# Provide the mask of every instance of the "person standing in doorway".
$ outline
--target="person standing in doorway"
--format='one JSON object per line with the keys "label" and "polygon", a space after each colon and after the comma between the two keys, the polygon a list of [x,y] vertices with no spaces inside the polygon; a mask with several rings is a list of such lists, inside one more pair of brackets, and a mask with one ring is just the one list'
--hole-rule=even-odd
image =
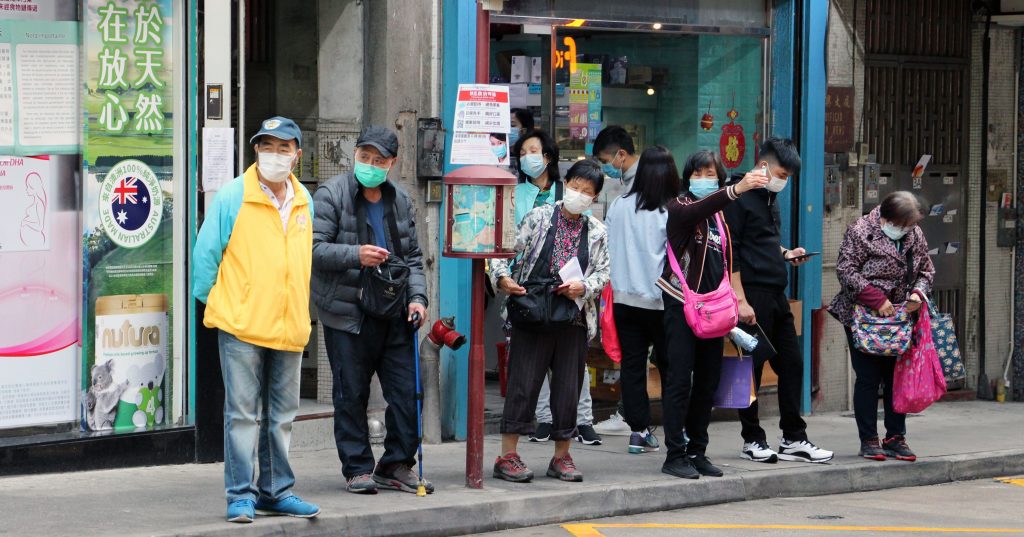
{"label": "person standing in doorway", "polygon": [[[310,194],[290,172],[301,157],[301,130],[292,120],[275,116],[263,122],[260,131],[250,139],[258,161],[217,193],[206,212],[194,249],[193,295],[207,305],[203,325],[219,330],[219,352],[225,391],[224,468],[228,522],[251,523],[257,514],[317,517],[321,509],[291,493],[295,478],[288,459],[291,429],[299,406],[301,356],[310,336],[309,289],[311,266],[313,205]],[[259,478],[253,484],[254,461],[258,459]]]}
{"label": "person standing in doorway", "polygon": [[759,403],[755,400],[750,407],[739,411],[744,443],[741,453],[742,458],[758,462],[774,463],[778,460],[823,463],[833,459],[833,452],[818,447],[808,440],[805,422],[800,414],[803,382],[803,359],[786,291],[789,279],[789,267],[801,265],[807,261],[804,248],[788,249],[781,245],[780,214],[777,198],[786,186],[790,177],[800,171],[801,161],[796,145],[792,140],[771,137],[763,143],[755,172],[766,172],[770,180],[766,188],[755,191],[725,209],[726,221],[733,235],[735,265],[732,282],[739,301],[740,319],[751,334],[766,338],[768,342],[758,345],[753,354],[755,383],[760,389],[763,365],[768,362],[779,377],[778,396],[782,434],[778,452],[769,447],[766,433],[759,423]]}
{"label": "person standing in doorway", "polygon": [[[415,209],[406,191],[386,179],[397,160],[399,145],[396,134],[384,126],[366,127],[356,141],[354,171],[333,177],[315,192],[316,217],[313,227],[313,297],[323,328],[333,377],[334,429],[337,448],[349,492],[374,495],[380,488],[415,493],[419,480],[413,469],[418,443],[414,348],[414,328],[426,322],[427,292],[422,257],[417,238]],[[385,450],[376,466],[368,437],[367,409],[372,375],[377,374],[387,404]],[[385,270],[389,274],[405,274],[406,295],[397,297],[399,307],[383,313],[365,299],[372,289],[364,286],[364,281]],[[434,491],[432,483],[425,483],[428,494]]]}

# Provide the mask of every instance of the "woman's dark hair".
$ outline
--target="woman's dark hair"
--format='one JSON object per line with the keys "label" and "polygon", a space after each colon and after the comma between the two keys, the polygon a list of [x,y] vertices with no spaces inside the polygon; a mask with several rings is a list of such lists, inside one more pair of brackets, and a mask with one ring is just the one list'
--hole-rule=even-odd
{"label": "woman's dark hair", "polygon": [[513,108],[510,112],[514,115],[522,128],[527,132],[534,130],[535,126],[533,115],[530,111],[522,108]]}
{"label": "woman's dark hair", "polygon": [[[546,131],[540,130],[533,130],[522,136],[516,143],[513,148],[513,155],[518,159],[523,145],[526,141],[532,138],[537,138],[541,145],[543,154],[548,156],[549,162],[547,169],[547,174],[549,181],[553,184],[561,178],[558,167],[559,155],[559,149],[555,141]],[[528,182],[531,178],[523,172],[520,165],[519,176],[520,182]]]}
{"label": "woman's dark hair", "polygon": [[490,133],[489,136],[490,138],[494,138],[499,140],[503,142],[507,140],[507,135],[504,133]]}
{"label": "woman's dark hair", "polygon": [[893,223],[904,227],[908,227],[917,223],[924,215],[923,208],[920,202],[914,194],[908,191],[897,191],[889,194],[883,199],[879,207],[880,216]]}
{"label": "woman's dark hair", "polygon": [[600,163],[591,159],[578,160],[567,170],[565,182],[567,183],[573,179],[581,179],[589,182],[594,186],[595,194],[600,194],[603,187],[604,179],[604,174]]}
{"label": "woman's dark hair", "polygon": [[710,166],[714,167],[719,181],[719,187],[724,186],[728,178],[724,167],[717,153],[709,150],[699,150],[689,156],[684,166],[681,181],[681,188],[684,192],[689,190],[690,182],[690,178],[694,172]]}
{"label": "woman's dark hair", "polygon": [[656,145],[643,151],[639,159],[637,171],[632,185],[629,194],[636,194],[636,210],[661,211],[667,203],[680,195],[680,180],[676,163],[674,158],[670,151],[663,145]]}

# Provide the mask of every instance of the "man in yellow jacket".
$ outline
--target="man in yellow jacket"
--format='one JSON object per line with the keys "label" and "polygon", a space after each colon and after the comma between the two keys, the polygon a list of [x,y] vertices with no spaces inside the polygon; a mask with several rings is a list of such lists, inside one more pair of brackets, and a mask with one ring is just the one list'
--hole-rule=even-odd
{"label": "man in yellow jacket", "polygon": [[[252,522],[256,513],[311,518],[321,513],[319,507],[304,501],[290,492],[295,480],[288,458],[291,428],[298,409],[301,354],[310,336],[309,296],[312,255],[312,196],[290,172],[301,156],[301,131],[292,120],[275,116],[263,122],[259,131],[251,140],[258,161],[242,175],[223,186],[208,208],[194,248],[193,296],[207,304],[203,325],[219,330],[219,351],[225,389],[225,481],[228,522]],[[259,463],[259,479],[253,484],[257,451]]]}

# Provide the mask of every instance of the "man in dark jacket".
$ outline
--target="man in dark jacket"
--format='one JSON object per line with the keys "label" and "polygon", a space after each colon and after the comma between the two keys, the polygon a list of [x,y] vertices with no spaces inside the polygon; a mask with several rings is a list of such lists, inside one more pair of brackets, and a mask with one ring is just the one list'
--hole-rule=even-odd
{"label": "man in dark jacket", "polygon": [[759,389],[764,362],[768,362],[779,377],[778,396],[782,434],[778,453],[768,447],[766,431],[759,425],[757,400],[748,408],[739,411],[744,442],[741,457],[754,461],[772,463],[782,460],[821,463],[832,459],[834,453],[817,447],[808,440],[805,423],[800,414],[803,373],[803,358],[786,292],[790,265],[797,266],[807,261],[804,248],[787,249],[781,245],[780,214],[776,197],[787,185],[790,176],[799,172],[801,163],[797,148],[792,140],[771,137],[763,143],[757,169],[766,171],[770,181],[764,189],[754,190],[725,209],[726,220],[732,236],[734,267],[732,282],[739,300],[740,318],[750,333],[763,339],[753,353],[755,384]]}
{"label": "man in dark jacket", "polygon": [[[326,346],[332,369],[336,444],[350,493],[376,494],[378,487],[416,493],[418,480],[412,469],[417,449],[417,423],[413,328],[426,320],[426,281],[415,229],[416,217],[410,198],[402,189],[387,180],[387,174],[397,160],[398,138],[391,130],[381,126],[368,126],[356,141],[354,173],[338,175],[322,185],[314,195],[312,296],[324,329]],[[394,266],[399,260],[409,267],[407,307],[391,318],[366,315],[360,299],[361,273],[365,270],[378,270],[386,264]],[[371,377],[377,373],[387,406],[385,452],[375,467],[368,437],[367,409]],[[427,492],[433,492],[433,486],[427,482]]]}

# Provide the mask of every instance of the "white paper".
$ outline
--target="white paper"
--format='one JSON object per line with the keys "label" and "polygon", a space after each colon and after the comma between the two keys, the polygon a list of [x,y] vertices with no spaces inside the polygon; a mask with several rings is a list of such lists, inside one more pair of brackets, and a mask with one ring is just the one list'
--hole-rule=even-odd
{"label": "white paper", "polygon": [[[583,281],[584,277],[581,266],[577,257],[572,257],[559,271],[559,276],[564,284],[574,281]],[[576,304],[582,311],[584,302],[585,301],[581,297],[574,300]]]}
{"label": "white paper", "polygon": [[203,172],[202,183],[204,192],[214,192],[220,189],[223,184],[234,178],[234,153],[233,148],[234,128],[219,128],[205,127],[203,131]]}
{"label": "white paper", "polygon": [[56,201],[52,183],[52,175],[48,160],[31,157],[0,156],[0,253],[10,252],[50,250],[51,217]]}
{"label": "white paper", "polygon": [[10,147],[14,145],[14,127],[13,123],[14,115],[11,51],[10,43],[0,43],[0,146]]}
{"label": "white paper", "polygon": [[931,158],[931,155],[922,155],[920,159],[913,169],[912,174],[912,178],[920,178],[924,173]]}
{"label": "white paper", "polygon": [[[454,133],[450,158],[452,164],[465,164],[496,165],[505,166],[509,165],[509,150],[506,136],[504,141],[484,133]],[[502,153],[502,147],[504,147],[504,157],[499,159],[497,155]]]}
{"label": "white paper", "polygon": [[500,85],[480,84],[460,84],[453,123],[454,132],[508,133],[510,129],[509,87]]}
{"label": "white paper", "polygon": [[78,67],[79,50],[76,44],[23,44],[16,47],[17,94],[19,116],[18,125],[18,140],[20,145],[33,146],[79,146],[81,121],[78,104]]}
{"label": "white paper", "polygon": [[525,108],[528,106],[529,90],[529,84],[512,84],[509,86],[510,102],[510,107],[515,108]]}
{"label": "white paper", "polygon": [[928,251],[928,255],[933,256],[939,255],[940,248],[933,248]]}

